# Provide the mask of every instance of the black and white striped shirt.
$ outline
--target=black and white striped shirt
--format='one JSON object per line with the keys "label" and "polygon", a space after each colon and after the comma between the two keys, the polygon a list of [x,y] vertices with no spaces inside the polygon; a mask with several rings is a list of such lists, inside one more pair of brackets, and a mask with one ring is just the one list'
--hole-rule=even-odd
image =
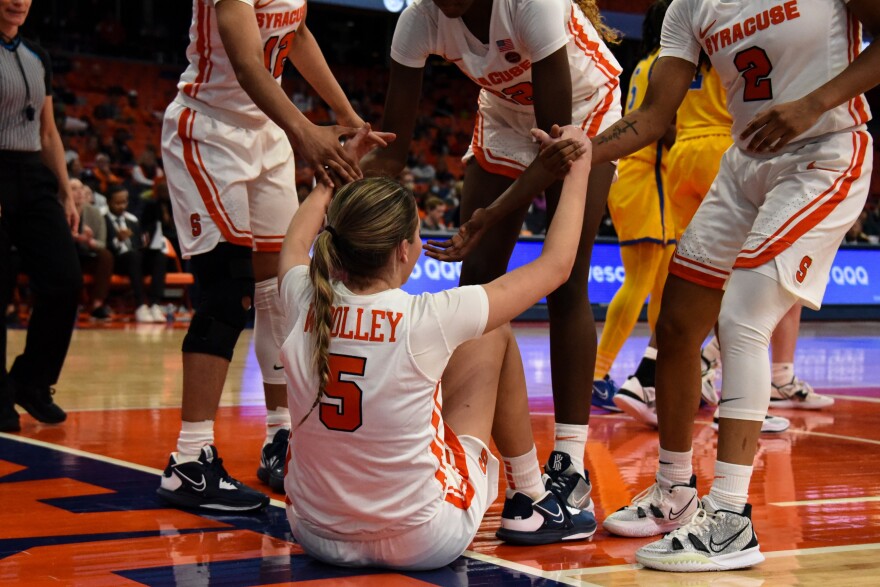
{"label": "black and white striped shirt", "polygon": [[40,130],[40,117],[45,97],[51,93],[51,64],[47,53],[35,43],[18,36],[8,43],[0,41],[0,151],[41,151]]}

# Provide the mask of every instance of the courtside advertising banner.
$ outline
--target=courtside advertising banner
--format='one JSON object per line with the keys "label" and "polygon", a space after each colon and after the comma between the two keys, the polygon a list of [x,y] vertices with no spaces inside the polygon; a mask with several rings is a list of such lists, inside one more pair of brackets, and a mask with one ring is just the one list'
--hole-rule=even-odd
{"label": "courtside advertising banner", "polygon": [[[830,274],[823,305],[880,305],[880,248],[860,246],[853,246],[839,249]],[[594,304],[607,305],[621,286],[625,274],[619,251],[619,245],[615,242],[598,242],[594,247],[589,276],[590,301]],[[446,263],[434,260],[422,254],[403,290],[411,293],[436,292],[457,286],[461,268],[460,263]],[[544,241],[538,239],[518,241],[507,269],[512,270],[533,260],[539,256]]]}

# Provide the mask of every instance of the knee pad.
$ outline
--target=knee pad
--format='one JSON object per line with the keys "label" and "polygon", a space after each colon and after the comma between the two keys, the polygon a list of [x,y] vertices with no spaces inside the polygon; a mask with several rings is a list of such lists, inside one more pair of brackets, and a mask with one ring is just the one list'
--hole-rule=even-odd
{"label": "knee pad", "polygon": [[253,272],[252,251],[248,248],[221,242],[215,249],[207,253],[193,257],[193,272],[201,290],[196,310],[183,343],[182,352],[204,353],[231,360],[236,342],[247,322],[249,308],[254,297],[255,284]]}
{"label": "knee pad", "polygon": [[282,306],[278,289],[278,278],[271,278],[256,284],[254,303],[255,311],[254,334],[254,343],[255,353],[265,384],[285,384],[284,372],[280,367],[280,353],[281,347],[288,333],[285,327],[286,315]]}
{"label": "knee pad", "polygon": [[771,335],[779,321],[798,299],[775,280],[755,271],[733,271],[723,299],[718,321],[722,364],[724,369],[722,397],[720,404],[720,417],[745,420],[763,421],[769,405],[770,395],[770,363],[768,353]]}

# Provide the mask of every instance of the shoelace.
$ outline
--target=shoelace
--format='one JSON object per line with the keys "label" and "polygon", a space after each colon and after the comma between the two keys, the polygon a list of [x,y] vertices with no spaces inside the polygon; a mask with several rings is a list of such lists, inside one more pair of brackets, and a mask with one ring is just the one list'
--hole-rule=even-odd
{"label": "shoelace", "polygon": [[678,529],[666,535],[667,539],[677,538],[681,541],[688,538],[688,534],[698,534],[702,529],[715,523],[717,519],[717,515],[706,510],[701,506],[689,522]]}
{"label": "shoelace", "polygon": [[657,483],[654,484],[642,491],[634,497],[630,506],[627,506],[627,509],[636,509],[640,508],[644,509],[644,506],[650,506],[651,504],[662,500],[663,495],[663,491]]}

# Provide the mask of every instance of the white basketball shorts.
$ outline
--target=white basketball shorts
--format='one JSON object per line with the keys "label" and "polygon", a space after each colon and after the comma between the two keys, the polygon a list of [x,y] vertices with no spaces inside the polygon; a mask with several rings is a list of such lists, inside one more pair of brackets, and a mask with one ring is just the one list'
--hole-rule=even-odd
{"label": "white basketball shorts", "polygon": [[288,226],[298,206],[295,185],[295,167],[292,149],[284,132],[271,121],[258,128],[247,128],[227,123],[173,101],[166,110],[162,132],[162,153],[179,241],[185,258],[210,251],[221,241],[249,247],[260,252],[279,252]]}
{"label": "white basketball shorts", "polygon": [[871,136],[863,129],[830,134],[808,143],[792,146],[775,156],[755,157],[736,147],[730,148],[723,156],[719,173],[682,237],[670,266],[670,273],[705,286],[723,289],[733,269],[751,269],[773,278],[810,308],[820,307],[835,254],[845,234],[860,214],[867,198],[872,167],[873,148]]}
{"label": "white basketball shorts", "polygon": [[[443,567],[459,557],[473,540],[485,513],[498,496],[499,464],[486,445],[474,437],[462,435],[458,439],[465,455],[466,468],[456,465],[467,473],[467,483],[473,491],[467,507],[453,503],[455,499],[441,499],[436,515],[428,522],[387,537],[366,536],[357,538],[333,539],[320,536],[309,530],[306,524],[301,523],[292,505],[287,505],[287,513],[295,539],[308,554],[322,561],[336,565],[358,567],[373,566],[405,570],[428,570]],[[390,480],[387,490],[394,491],[394,483]]]}
{"label": "white basketball shorts", "polygon": [[[538,154],[538,145],[533,139],[529,131],[537,126],[534,112],[521,112],[504,106],[502,101],[483,90],[480,95],[477,116],[472,141],[462,161],[466,162],[473,156],[484,171],[516,179]],[[619,85],[610,82],[585,101],[573,107],[572,122],[584,129],[589,137],[596,136],[621,118],[621,102]]]}

